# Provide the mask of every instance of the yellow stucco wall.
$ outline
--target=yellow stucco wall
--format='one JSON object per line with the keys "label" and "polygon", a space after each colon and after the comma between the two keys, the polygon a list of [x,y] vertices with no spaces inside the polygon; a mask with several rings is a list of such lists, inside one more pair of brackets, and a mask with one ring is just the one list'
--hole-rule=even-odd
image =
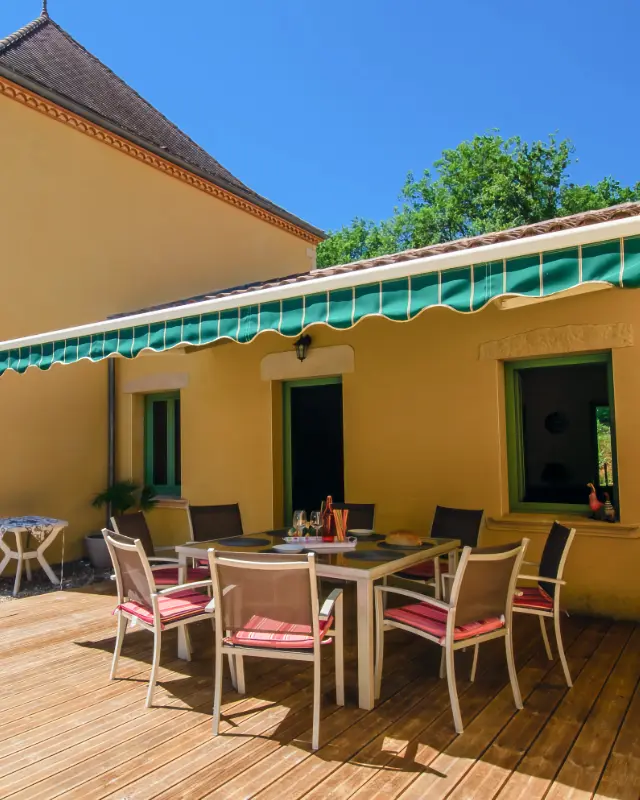
{"label": "yellow stucco wall", "polygon": [[[503,371],[501,362],[479,359],[480,343],[540,328],[586,324],[635,323],[639,320],[640,291],[613,290],[506,311],[493,306],[473,315],[463,315],[444,309],[432,309],[408,324],[371,318],[345,333],[319,328],[311,330],[314,347],[348,343],[355,351],[355,371],[343,377],[346,497],[353,502],[376,502],[378,528],[384,532],[401,525],[427,531],[436,504],[484,508],[488,516],[499,517],[508,512],[504,440]],[[279,523],[279,513],[274,510],[274,492],[279,500],[279,471],[272,433],[278,423],[279,404],[273,399],[279,385],[260,380],[260,360],[268,353],[290,350],[292,341],[267,333],[250,345],[223,344],[188,355],[168,355],[117,362],[120,386],[149,374],[188,372],[189,384],[182,390],[183,494],[195,503],[240,502],[246,531],[259,531]],[[609,539],[579,533],[568,563],[566,601],[571,609],[625,617],[640,618],[640,586],[636,577],[640,560],[640,539],[624,539],[612,525]],[[640,346],[613,349],[620,497],[623,523],[640,523],[640,497],[635,487],[640,475],[640,421],[636,406],[640,395]],[[120,394],[119,469],[122,476],[142,477],[141,398]],[[185,532],[185,511],[156,509],[151,522],[159,542],[179,541]],[[522,532],[486,530],[485,542],[504,541],[522,536]],[[545,539],[541,533],[531,533],[531,556],[538,556]]]}
{"label": "yellow stucco wall", "polygon": [[[17,103],[0,95],[0,147],[4,190],[0,195],[0,233],[2,248],[2,288],[0,334],[2,340],[93,321],[112,314],[260,279],[310,268],[309,243]],[[0,414],[3,421],[3,446],[0,450],[0,515],[19,513],[53,514],[70,520],[66,556],[78,557],[84,533],[101,525],[103,515],[90,509],[90,496],[104,488],[106,477],[106,365],[81,364],[23,376],[5,375],[0,382]],[[53,562],[61,553],[51,551]]]}

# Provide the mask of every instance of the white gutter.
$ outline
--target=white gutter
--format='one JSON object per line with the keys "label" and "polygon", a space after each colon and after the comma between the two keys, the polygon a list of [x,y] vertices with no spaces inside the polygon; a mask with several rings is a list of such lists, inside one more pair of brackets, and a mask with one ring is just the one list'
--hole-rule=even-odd
{"label": "white gutter", "polygon": [[143,325],[276,301],[385,281],[442,270],[513,258],[534,253],[545,252],[640,234],[640,215],[577,228],[565,230],[447,253],[351,271],[335,275],[321,276],[305,281],[250,291],[244,293],[110,319],[88,324],[0,342],[0,351],[12,349]]}

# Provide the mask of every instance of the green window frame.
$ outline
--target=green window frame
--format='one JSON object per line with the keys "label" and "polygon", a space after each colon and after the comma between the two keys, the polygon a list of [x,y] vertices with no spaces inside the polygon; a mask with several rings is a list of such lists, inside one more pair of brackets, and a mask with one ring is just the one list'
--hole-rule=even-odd
{"label": "green window frame", "polygon": [[283,437],[284,499],[283,505],[285,518],[285,526],[289,526],[291,522],[293,513],[292,500],[292,454],[291,431],[291,389],[301,387],[308,387],[333,384],[342,384],[342,376],[330,376],[317,378],[284,382],[283,387]]}
{"label": "green window frame", "polygon": [[[611,354],[607,352],[504,362],[505,380],[506,434],[508,469],[509,504],[511,512],[590,514],[585,486],[585,504],[529,502],[523,500],[525,492],[525,466],[522,421],[522,399],[519,375],[523,370],[545,367],[567,366],[604,363],[607,367],[608,392],[610,415],[612,454],[612,478],[614,495],[611,499],[619,512],[617,464],[615,427],[615,408]],[[595,434],[595,406],[594,408],[594,436]]]}
{"label": "green window frame", "polygon": [[[181,457],[180,392],[149,394],[145,398],[145,484],[153,486],[159,495],[174,496],[181,497]],[[154,423],[157,414],[164,414],[166,409],[166,419],[164,430],[156,431]],[[159,472],[164,474],[165,480],[156,480]],[[156,463],[162,457],[162,463]],[[157,441],[160,435],[162,441]]]}

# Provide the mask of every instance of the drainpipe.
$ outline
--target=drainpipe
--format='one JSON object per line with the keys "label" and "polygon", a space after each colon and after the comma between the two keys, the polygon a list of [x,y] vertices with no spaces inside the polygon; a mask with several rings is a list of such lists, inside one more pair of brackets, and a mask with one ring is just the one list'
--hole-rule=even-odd
{"label": "drainpipe", "polygon": [[[108,372],[108,487],[111,488],[115,482],[116,446],[116,383],[115,358],[107,358]],[[112,513],[111,503],[107,504],[106,521],[106,527],[110,528],[110,520]]]}

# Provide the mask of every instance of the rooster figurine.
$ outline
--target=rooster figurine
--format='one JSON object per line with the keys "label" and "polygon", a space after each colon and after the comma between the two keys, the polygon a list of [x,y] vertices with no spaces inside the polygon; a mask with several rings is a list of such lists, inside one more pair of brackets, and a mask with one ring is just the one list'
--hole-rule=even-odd
{"label": "rooster figurine", "polygon": [[589,504],[592,514],[592,518],[600,520],[604,520],[606,518],[605,513],[605,504],[598,499],[595,488],[593,483],[586,484],[591,491],[589,497]]}

